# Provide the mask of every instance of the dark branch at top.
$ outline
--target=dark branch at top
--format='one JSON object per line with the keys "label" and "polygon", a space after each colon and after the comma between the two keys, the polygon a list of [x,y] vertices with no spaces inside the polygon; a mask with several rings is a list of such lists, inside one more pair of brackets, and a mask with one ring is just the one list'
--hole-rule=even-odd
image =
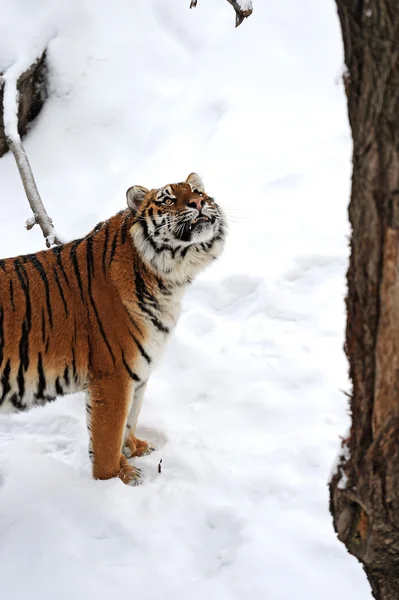
{"label": "dark branch at top", "polygon": [[[245,2],[245,7],[241,6],[239,1],[235,0],[227,0],[233,7],[236,13],[236,28],[242,23],[244,19],[249,17],[253,11],[252,2],[248,1]],[[190,4],[190,8],[196,8],[198,0],[191,0]]]}

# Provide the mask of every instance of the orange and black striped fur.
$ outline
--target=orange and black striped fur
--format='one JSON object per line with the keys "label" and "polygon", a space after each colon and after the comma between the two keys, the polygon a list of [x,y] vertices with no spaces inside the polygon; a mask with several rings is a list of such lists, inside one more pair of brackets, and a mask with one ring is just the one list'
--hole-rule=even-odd
{"label": "orange and black striped fur", "polygon": [[126,483],[135,483],[140,477],[139,470],[128,463],[127,458],[142,455],[151,450],[148,443],[135,437],[135,430],[145,388],[151,370],[177,321],[182,294],[192,279],[220,254],[224,245],[226,225],[222,211],[204,191],[201,179],[192,173],[184,183],[174,184],[150,191],[136,185],[127,191],[128,208],[95,227],[86,237],[45,251],[0,261],[0,412],[12,412],[43,404],[61,395],[82,390],[87,391],[87,417],[94,478],[105,479],[118,476]]}

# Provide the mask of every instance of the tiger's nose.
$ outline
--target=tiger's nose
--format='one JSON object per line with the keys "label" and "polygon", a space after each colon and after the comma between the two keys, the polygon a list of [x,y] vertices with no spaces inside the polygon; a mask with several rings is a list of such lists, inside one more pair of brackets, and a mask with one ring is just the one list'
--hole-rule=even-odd
{"label": "tiger's nose", "polygon": [[205,200],[203,198],[199,197],[197,198],[193,198],[188,202],[188,206],[196,209],[200,212],[201,212],[201,210],[205,204]]}

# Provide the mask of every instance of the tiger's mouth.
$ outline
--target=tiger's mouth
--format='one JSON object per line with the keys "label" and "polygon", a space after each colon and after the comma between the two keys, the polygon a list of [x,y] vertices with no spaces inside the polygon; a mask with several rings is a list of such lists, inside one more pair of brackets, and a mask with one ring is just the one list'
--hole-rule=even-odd
{"label": "tiger's mouth", "polygon": [[215,218],[204,215],[200,215],[191,221],[189,219],[185,222],[183,227],[179,228],[175,235],[180,241],[190,242],[195,233],[197,234],[204,230],[208,229],[214,222]]}
{"label": "tiger's mouth", "polygon": [[205,215],[202,215],[198,217],[191,222],[190,227],[192,227],[192,226],[202,222],[209,222],[210,220],[210,218]]}

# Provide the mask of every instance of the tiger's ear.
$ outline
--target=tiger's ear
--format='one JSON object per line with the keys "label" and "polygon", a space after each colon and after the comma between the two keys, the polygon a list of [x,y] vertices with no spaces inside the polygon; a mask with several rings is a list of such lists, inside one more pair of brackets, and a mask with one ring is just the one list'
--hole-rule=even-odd
{"label": "tiger's ear", "polygon": [[127,203],[130,209],[135,212],[139,209],[142,202],[149,191],[149,190],[144,187],[140,186],[132,186],[127,190],[126,195]]}
{"label": "tiger's ear", "polygon": [[186,179],[186,183],[188,183],[192,186],[193,190],[197,190],[203,193],[204,193],[205,189],[204,188],[204,184],[202,180],[199,175],[195,173],[191,173]]}

